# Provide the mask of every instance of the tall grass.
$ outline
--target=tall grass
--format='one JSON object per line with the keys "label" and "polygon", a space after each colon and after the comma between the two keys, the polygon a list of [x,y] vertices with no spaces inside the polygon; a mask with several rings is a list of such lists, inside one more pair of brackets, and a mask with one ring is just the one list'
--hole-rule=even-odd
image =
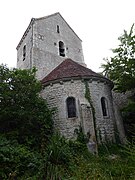
{"label": "tall grass", "polygon": [[73,180],[116,180],[134,180],[135,178],[135,170],[134,172],[135,164],[135,146],[133,145],[128,145],[124,146],[113,144],[104,144],[99,147],[99,155],[97,156],[94,155],[89,152],[86,146],[86,144],[79,141],[78,140],[74,141],[69,141],[65,139],[66,138],[60,136],[60,134],[55,134],[52,138],[49,145],[48,146],[45,156],[45,165],[43,170],[44,178],[47,180],[68,180],[66,179]]}
{"label": "tall grass", "polygon": [[[20,150],[13,148],[13,152],[9,152],[7,148],[5,152],[5,144],[1,143],[1,147],[0,152],[3,154],[0,156],[1,160],[4,156],[3,162],[3,166],[1,163],[0,168],[4,167],[3,168],[7,167],[3,172],[7,173],[6,171],[10,164],[8,159],[7,152],[12,155],[12,165],[14,165],[13,170],[18,170],[16,176],[18,180],[78,180],[135,180],[135,143],[129,143],[125,146],[113,144],[102,144],[99,148],[99,154],[97,157],[89,152],[86,145],[82,140],[84,138],[79,138],[75,141],[67,140],[58,133],[55,133],[51,138],[49,143],[45,148],[41,156],[40,152],[34,153],[24,149],[20,151]],[[2,180],[7,180],[8,175],[2,174]],[[18,161],[14,162],[17,157],[19,157]],[[31,164],[36,166],[30,167]],[[26,161],[21,161],[22,158]]]}

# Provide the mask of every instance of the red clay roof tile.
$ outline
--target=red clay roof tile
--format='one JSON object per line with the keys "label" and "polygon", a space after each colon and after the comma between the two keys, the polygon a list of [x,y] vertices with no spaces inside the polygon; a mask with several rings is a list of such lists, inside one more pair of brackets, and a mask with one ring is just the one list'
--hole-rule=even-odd
{"label": "red clay roof tile", "polygon": [[104,78],[104,77],[81,65],[70,59],[66,59],[51,72],[44,78],[43,78],[41,82],[44,84],[48,83],[48,82],[60,79],[60,80],[65,78],[80,77],[80,78],[87,77],[95,77]]}

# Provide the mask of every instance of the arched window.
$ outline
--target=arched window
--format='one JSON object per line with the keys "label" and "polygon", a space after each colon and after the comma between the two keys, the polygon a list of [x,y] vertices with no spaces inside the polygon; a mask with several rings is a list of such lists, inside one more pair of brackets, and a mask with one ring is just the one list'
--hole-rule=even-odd
{"label": "arched window", "polygon": [[73,97],[68,97],[66,101],[67,104],[67,108],[68,118],[76,117],[76,105],[75,98]]}
{"label": "arched window", "polygon": [[107,101],[105,97],[102,97],[101,99],[101,103],[103,116],[108,116],[107,105]]}
{"label": "arched window", "polygon": [[61,41],[59,41],[59,55],[65,57],[65,50],[64,43]]}
{"label": "arched window", "polygon": [[25,60],[26,56],[26,45],[24,45],[23,50],[23,62]]}

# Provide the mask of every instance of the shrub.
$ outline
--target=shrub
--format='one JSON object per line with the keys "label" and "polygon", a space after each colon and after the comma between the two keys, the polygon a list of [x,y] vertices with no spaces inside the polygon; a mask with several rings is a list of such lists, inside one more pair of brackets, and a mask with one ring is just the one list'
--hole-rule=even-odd
{"label": "shrub", "polygon": [[44,164],[42,168],[43,177],[50,180],[51,179],[60,179],[65,176],[66,172],[72,158],[72,155],[69,148],[67,140],[63,137],[57,132],[55,133],[54,133],[50,140],[50,142],[46,148],[46,149],[44,153]]}
{"label": "shrub", "polygon": [[30,151],[26,146],[20,145],[15,141],[11,141],[2,136],[0,136],[0,179],[7,180],[5,179],[16,177],[21,177],[25,176],[26,177],[30,177],[35,175],[38,173],[41,162],[41,157],[39,153]]}

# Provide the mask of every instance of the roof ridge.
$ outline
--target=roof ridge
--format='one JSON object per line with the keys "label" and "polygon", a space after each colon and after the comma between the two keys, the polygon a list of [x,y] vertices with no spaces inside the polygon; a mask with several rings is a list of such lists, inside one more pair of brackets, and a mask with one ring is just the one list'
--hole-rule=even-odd
{"label": "roof ridge", "polygon": [[48,18],[54,16],[61,13],[57,12],[46,16],[45,16],[37,18],[33,18],[36,20],[40,20]]}
{"label": "roof ridge", "polygon": [[69,58],[66,59],[54,69],[46,76],[40,81],[44,84],[45,84],[51,81],[54,81],[62,79],[77,78],[81,78],[88,77],[86,78],[90,77],[99,78],[110,81],[111,80],[109,80],[103,76],[97,73],[86,67],[85,67]]}

